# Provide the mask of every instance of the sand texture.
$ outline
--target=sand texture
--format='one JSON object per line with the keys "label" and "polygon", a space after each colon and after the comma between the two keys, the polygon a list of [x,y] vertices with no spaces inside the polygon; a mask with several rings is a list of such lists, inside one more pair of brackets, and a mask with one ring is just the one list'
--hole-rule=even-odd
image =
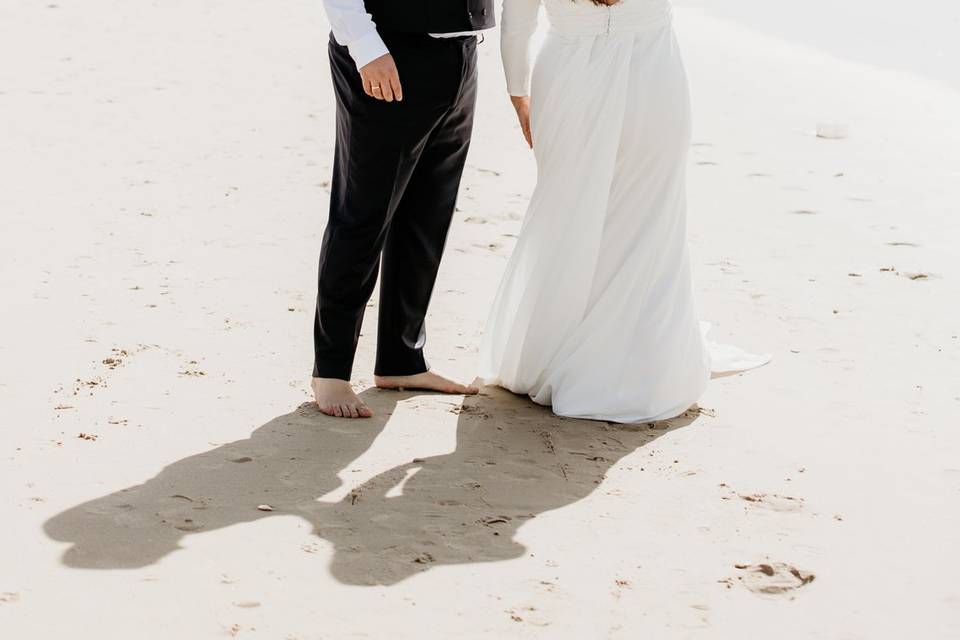
{"label": "sand texture", "polygon": [[[324,417],[307,403],[317,255],[328,199],[333,117],[324,20],[320,2],[86,0],[82,3],[7,0],[0,9],[0,284],[3,294],[0,348],[0,637],[13,640],[254,638],[293,640],[361,638],[948,639],[960,637],[960,430],[960,286],[960,92],[936,79],[842,59],[685,8],[676,18],[693,87],[695,135],[690,171],[690,238],[700,313],[715,325],[714,339],[775,356],[771,366],[714,380],[697,407],[670,422],[629,426],[561,419],[519,397],[491,388],[473,399],[371,390],[376,304],[371,302],[358,360],[358,384],[377,417],[357,423]],[[430,362],[448,373],[472,379],[482,323],[520,226],[536,172],[506,100],[494,33],[482,46],[481,94],[475,139],[428,324]],[[843,125],[840,139],[817,138],[817,123]]]}

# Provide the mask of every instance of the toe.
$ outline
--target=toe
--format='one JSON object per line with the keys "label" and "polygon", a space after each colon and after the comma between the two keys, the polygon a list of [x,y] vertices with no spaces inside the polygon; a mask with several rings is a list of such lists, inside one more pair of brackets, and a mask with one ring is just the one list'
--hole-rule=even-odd
{"label": "toe", "polygon": [[364,418],[369,418],[373,416],[373,411],[364,405],[361,405],[357,408],[359,417]]}
{"label": "toe", "polygon": [[333,414],[333,409],[331,406],[327,405],[319,405],[318,403],[318,407],[320,411],[326,415],[328,415],[332,416]]}
{"label": "toe", "polygon": [[355,418],[359,417],[359,413],[357,407],[354,405],[350,405],[348,406],[349,412],[349,417],[354,418]]}
{"label": "toe", "polygon": [[342,408],[340,405],[337,405],[333,407],[333,415],[337,417],[343,417]]}

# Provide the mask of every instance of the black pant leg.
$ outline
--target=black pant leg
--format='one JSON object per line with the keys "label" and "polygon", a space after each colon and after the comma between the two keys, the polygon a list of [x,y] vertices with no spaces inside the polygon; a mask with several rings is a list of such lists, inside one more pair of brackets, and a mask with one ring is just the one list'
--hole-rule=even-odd
{"label": "black pant leg", "polygon": [[476,68],[476,39],[470,39],[440,43],[456,55],[460,65],[458,90],[450,108],[428,138],[392,219],[384,247],[381,275],[376,371],[377,375],[412,375],[429,369],[422,350],[426,339],[425,320],[455,206],[472,132],[477,91]]}
{"label": "black pant leg", "polygon": [[439,79],[431,72],[444,67],[445,60],[422,46],[423,37],[387,42],[396,59],[406,93],[419,88],[415,99],[391,103],[375,100],[363,92],[359,74],[346,48],[331,41],[330,56],[337,110],[337,134],[329,216],[323,240],[319,264],[317,305],[314,324],[315,364],[314,377],[349,379],[365,309],[376,282],[381,253],[390,223],[429,136],[448,109],[457,87],[444,86],[442,74]]}

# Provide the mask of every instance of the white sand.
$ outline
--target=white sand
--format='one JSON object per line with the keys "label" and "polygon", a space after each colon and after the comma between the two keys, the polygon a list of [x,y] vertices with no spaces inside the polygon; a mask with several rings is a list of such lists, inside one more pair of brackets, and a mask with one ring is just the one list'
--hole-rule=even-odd
{"label": "white sand", "polygon": [[953,0],[845,0],[806,0],[802,2],[777,0],[673,0],[676,7],[701,9],[716,17],[733,20],[750,27],[795,42],[811,45],[837,56],[856,61],[915,73],[947,84],[960,90],[960,74],[956,64],[960,57],[960,4]]}
{"label": "white sand", "polygon": [[[957,299],[960,179],[960,94],[936,82],[843,61],[687,10],[678,13],[696,100],[696,144],[691,171],[691,236],[702,314],[718,324],[717,337],[776,355],[771,367],[715,381],[701,403],[706,414],[637,429],[553,418],[543,409],[495,390],[474,400],[365,392],[378,417],[363,423],[336,422],[297,406],[306,399],[316,255],[327,202],[332,116],[321,3],[87,1],[60,5],[10,0],[0,10],[0,278],[5,306],[0,321],[0,485],[0,637],[7,638],[505,638],[955,638],[960,624],[957,535],[960,525],[960,460]],[[476,140],[430,321],[430,351],[435,366],[469,378],[483,316],[518,229],[535,172],[505,99],[493,36],[483,47],[483,85]],[[826,142],[811,135],[819,121],[847,124],[850,138]],[[358,373],[368,385],[373,341],[371,322],[360,353]],[[789,567],[815,580],[798,589]]]}

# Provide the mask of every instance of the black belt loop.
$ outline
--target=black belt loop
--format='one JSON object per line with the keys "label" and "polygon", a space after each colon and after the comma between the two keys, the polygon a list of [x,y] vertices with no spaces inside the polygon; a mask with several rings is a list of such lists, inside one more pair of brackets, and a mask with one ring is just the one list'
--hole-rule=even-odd
{"label": "black belt loop", "polygon": [[479,41],[478,39],[478,45],[483,44],[485,40],[485,34],[483,33],[478,34]]}

